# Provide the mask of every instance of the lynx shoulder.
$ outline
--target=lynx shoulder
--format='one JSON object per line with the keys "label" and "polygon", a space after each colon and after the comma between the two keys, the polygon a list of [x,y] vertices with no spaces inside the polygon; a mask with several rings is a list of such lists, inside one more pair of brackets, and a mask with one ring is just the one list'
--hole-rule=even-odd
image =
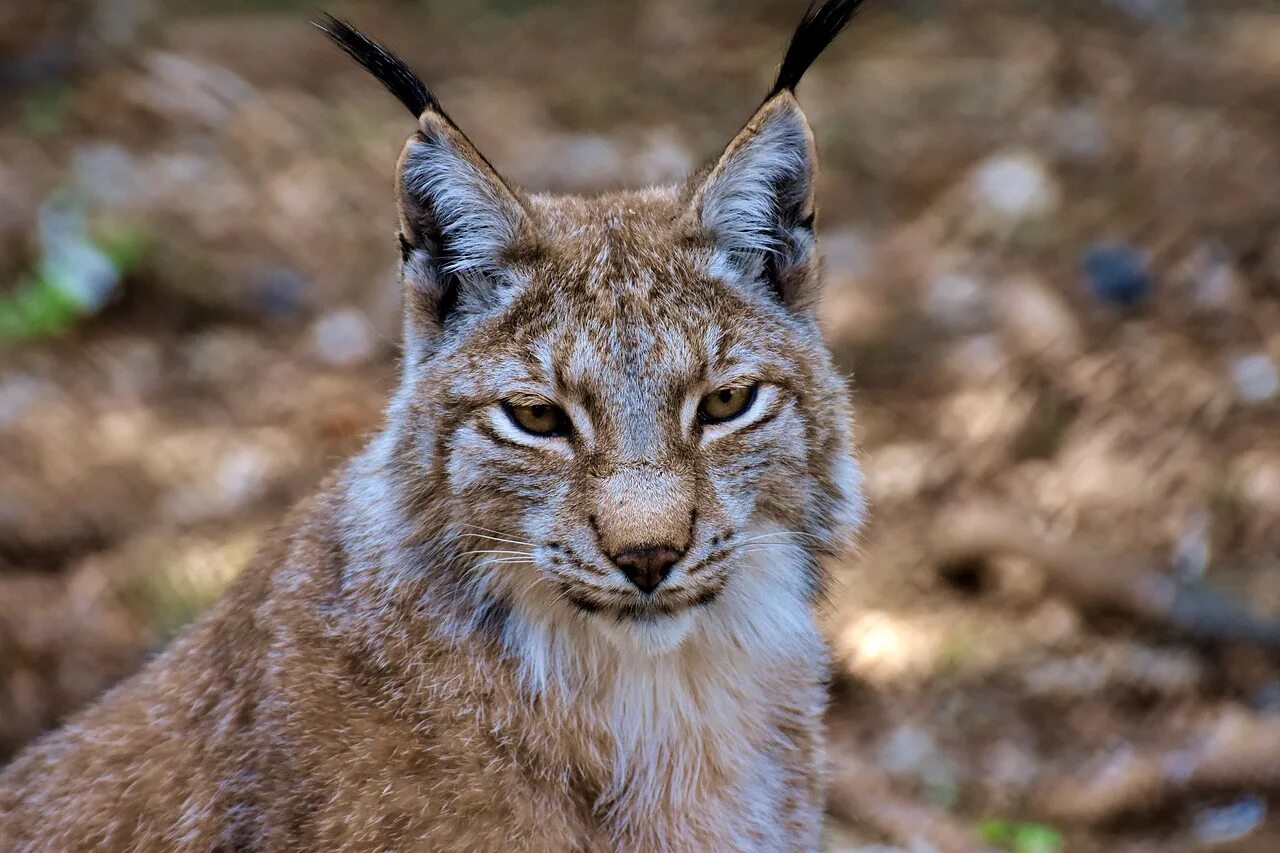
{"label": "lynx shoulder", "polygon": [[312,500],[301,506],[221,601],[140,674],[25,751],[0,776],[0,847],[6,850],[815,850],[823,808],[822,715],[829,661],[814,616],[826,582],[821,559],[842,550],[864,515],[846,388],[821,340],[815,313],[821,290],[814,232],[815,141],[793,91],[806,69],[855,14],[857,0],[834,0],[808,12],[795,33],[771,92],[716,160],[678,185],[590,198],[535,195],[506,182],[455,125],[430,89],[393,53],[347,24],[330,18],[319,26],[406,105],[418,124],[399,157],[397,189],[404,289],[404,365],[381,432]]}

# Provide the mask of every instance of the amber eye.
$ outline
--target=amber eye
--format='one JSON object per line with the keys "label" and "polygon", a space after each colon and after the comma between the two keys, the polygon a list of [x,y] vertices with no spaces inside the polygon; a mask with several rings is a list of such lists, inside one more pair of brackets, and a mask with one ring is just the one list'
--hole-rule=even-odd
{"label": "amber eye", "polygon": [[571,430],[569,419],[563,410],[551,403],[540,403],[527,405],[503,402],[502,407],[509,418],[521,429],[528,433],[539,436],[568,436]]}
{"label": "amber eye", "polygon": [[698,412],[699,420],[705,424],[714,424],[731,420],[743,414],[750,406],[756,396],[758,385],[754,383],[744,386],[727,386],[719,389],[704,397],[699,404]]}

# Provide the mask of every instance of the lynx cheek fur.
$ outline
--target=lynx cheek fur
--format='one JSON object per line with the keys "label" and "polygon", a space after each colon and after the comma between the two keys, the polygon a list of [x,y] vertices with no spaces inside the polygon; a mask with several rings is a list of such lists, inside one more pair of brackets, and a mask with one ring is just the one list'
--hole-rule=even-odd
{"label": "lynx cheek fur", "polygon": [[296,515],[217,606],[143,672],[18,757],[0,778],[0,848],[7,850],[815,850],[823,811],[822,714],[829,663],[813,614],[825,580],[817,559],[841,550],[863,516],[845,387],[821,341],[814,314],[819,288],[813,231],[814,141],[792,91],[809,64],[851,18],[858,3],[835,1],[807,14],[791,43],[774,90],[717,161],[679,186],[586,199],[528,195],[505,183],[402,61],[347,25],[330,19],[324,29],[407,105],[420,123],[398,162],[406,319],[403,374],[382,430],[356,460]]}

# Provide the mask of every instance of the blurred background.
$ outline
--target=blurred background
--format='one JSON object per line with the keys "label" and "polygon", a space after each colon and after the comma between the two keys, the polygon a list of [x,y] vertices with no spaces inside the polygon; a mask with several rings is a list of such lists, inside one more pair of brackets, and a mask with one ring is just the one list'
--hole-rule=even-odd
{"label": "blurred background", "polygon": [[[873,3],[800,87],[822,152],[821,215],[830,289],[823,322],[854,394],[873,515],[858,555],[839,565],[827,623],[840,663],[832,711],[831,851],[1280,850],[1280,286],[1280,8],[1270,0],[887,0]],[[398,307],[392,164],[412,124],[397,104],[308,25],[315,0],[8,0],[0,4],[0,760],[133,671],[220,592],[286,510],[374,430],[395,369]],[[720,149],[764,93],[804,0],[399,0],[334,2],[327,8],[380,35],[412,61],[482,150],[513,180],[537,190],[588,192],[675,179]]]}

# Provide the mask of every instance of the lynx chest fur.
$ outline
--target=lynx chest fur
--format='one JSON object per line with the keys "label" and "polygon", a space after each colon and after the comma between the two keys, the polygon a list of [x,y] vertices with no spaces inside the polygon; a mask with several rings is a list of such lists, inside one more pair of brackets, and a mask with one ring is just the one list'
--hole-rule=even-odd
{"label": "lynx chest fur", "polygon": [[846,388],[823,345],[814,315],[820,292],[814,230],[815,143],[792,90],[811,62],[846,24],[859,4],[836,0],[810,12],[797,30],[770,95],[715,161],[679,185],[586,199],[534,195],[509,185],[465,138],[414,72],[379,44],[335,19],[323,28],[406,105],[419,123],[398,161],[398,192],[405,306],[403,370],[380,433],[311,501],[303,505],[220,603],[143,672],[23,753],[0,776],[0,847],[7,850],[815,850],[823,812],[822,718],[829,662],[814,619],[826,579],[819,560],[843,549],[863,517]]}

